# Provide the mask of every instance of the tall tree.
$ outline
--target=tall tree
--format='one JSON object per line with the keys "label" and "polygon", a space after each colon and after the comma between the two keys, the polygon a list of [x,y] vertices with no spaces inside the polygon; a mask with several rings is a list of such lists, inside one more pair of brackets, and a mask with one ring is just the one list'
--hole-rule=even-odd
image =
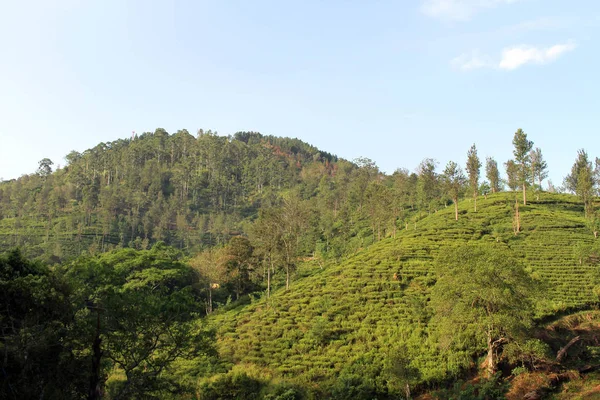
{"label": "tall tree", "polygon": [[41,160],[40,160],[38,164],[38,167],[37,174],[43,177],[46,177],[52,174],[52,165],[54,164],[49,158],[45,158]]}
{"label": "tall tree", "polygon": [[458,164],[452,161],[449,161],[446,166],[443,173],[443,177],[444,187],[446,192],[450,197],[454,203],[455,213],[455,220],[458,220],[458,199],[463,189],[466,182],[466,179],[462,170]]}
{"label": "tall tree", "polygon": [[263,263],[265,275],[267,282],[267,297],[270,298],[272,274],[275,272],[275,265],[280,261],[282,244],[281,241],[281,232],[279,222],[279,209],[273,208],[259,209],[259,216],[251,228],[251,236],[253,244],[256,246],[256,250]]}
{"label": "tall tree", "polygon": [[486,157],[486,176],[489,182],[491,189],[492,193],[500,192],[500,176],[497,162],[491,157]]}
{"label": "tall tree", "polygon": [[517,168],[517,176],[523,191],[523,203],[525,206],[527,202],[526,193],[526,188],[530,178],[530,152],[533,146],[533,142],[527,139],[527,135],[520,127],[515,133],[512,141],[514,148],[513,152],[515,164]]}
{"label": "tall tree", "polygon": [[584,149],[580,149],[576,160],[571,169],[571,174],[565,177],[564,183],[566,188],[576,194],[580,198],[583,203],[586,217],[590,217],[593,213],[593,200],[598,184],[595,171],[589,158],[587,153]]}
{"label": "tall tree", "polygon": [[189,262],[190,266],[198,273],[198,281],[202,287],[202,291],[206,291],[206,313],[209,314],[213,312],[213,292],[221,287],[225,283],[227,274],[226,267],[226,258],[224,249],[208,248],[194,256]]}
{"label": "tall tree", "polygon": [[234,291],[236,294],[236,299],[239,299],[240,295],[248,292],[252,286],[252,282],[250,276],[252,269],[253,248],[250,242],[246,237],[240,236],[232,237],[224,250],[226,255],[226,266],[233,284]]}
{"label": "tall tree", "polygon": [[519,338],[524,331],[531,326],[533,314],[533,300],[538,287],[522,266],[505,247],[489,244],[477,245],[465,245],[449,249],[440,255],[437,262],[439,276],[431,294],[431,303],[435,312],[434,318],[441,335],[450,338],[450,342],[460,346],[467,342],[487,355],[483,365],[490,376],[496,372],[498,356],[502,345]]}
{"label": "tall tree", "polygon": [[473,144],[469,150],[467,154],[467,162],[466,167],[469,179],[470,188],[473,194],[474,204],[474,211],[477,211],[477,198],[479,186],[479,180],[480,174],[481,162],[477,154],[476,144]]}
{"label": "tall tree", "polygon": [[511,191],[516,191],[519,187],[518,171],[518,167],[514,161],[515,160],[510,160],[505,163],[505,165],[507,176],[507,184]]}
{"label": "tall tree", "polygon": [[439,191],[439,182],[438,175],[436,172],[436,168],[438,163],[436,160],[429,158],[425,158],[420,164],[417,169],[418,180],[417,183],[417,197],[420,210],[426,209],[430,213],[432,209],[433,202],[438,197]]}
{"label": "tall tree", "polygon": [[294,196],[285,197],[279,216],[279,224],[281,231],[281,241],[283,246],[284,266],[286,274],[286,290],[289,290],[290,282],[290,272],[295,269],[297,265],[297,261],[300,251],[300,240],[304,230],[306,229],[308,220],[306,206],[300,202],[298,198]]}
{"label": "tall tree", "polygon": [[[530,152],[531,166],[531,174],[533,182],[537,182],[538,186],[538,190],[542,191],[542,181],[548,177],[548,168],[547,163],[544,159],[540,148],[536,147],[535,149]],[[538,198],[539,200],[539,193]]]}

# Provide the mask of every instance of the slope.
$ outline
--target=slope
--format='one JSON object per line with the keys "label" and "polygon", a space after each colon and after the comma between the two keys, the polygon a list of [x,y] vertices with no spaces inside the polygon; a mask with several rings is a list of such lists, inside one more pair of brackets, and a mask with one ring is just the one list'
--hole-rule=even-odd
{"label": "slope", "polygon": [[516,236],[513,231],[514,193],[499,193],[480,200],[477,212],[473,212],[470,201],[460,202],[460,221],[454,221],[453,209],[447,208],[407,225],[407,229],[360,252],[337,265],[331,265],[322,270],[315,267],[306,277],[294,283],[290,291],[279,291],[268,300],[263,298],[250,305],[219,313],[212,319],[218,330],[220,354],[232,364],[241,364],[246,371],[255,368],[270,376],[278,377],[318,392],[329,393],[344,382],[353,382],[347,387],[362,387],[374,395],[400,393],[404,382],[434,385],[472,366],[472,353],[451,353],[438,346],[438,339],[427,324],[430,314],[427,305],[428,292],[435,280],[433,261],[440,250],[458,242],[483,241],[504,242],[535,276],[545,283],[548,297],[540,306],[540,313],[549,313],[569,307],[580,306],[595,300],[593,289],[596,279],[595,267],[577,259],[575,249],[591,245],[595,238],[586,227],[582,207],[574,196],[544,193],[540,201],[531,201],[526,207],[520,206],[522,231]]}

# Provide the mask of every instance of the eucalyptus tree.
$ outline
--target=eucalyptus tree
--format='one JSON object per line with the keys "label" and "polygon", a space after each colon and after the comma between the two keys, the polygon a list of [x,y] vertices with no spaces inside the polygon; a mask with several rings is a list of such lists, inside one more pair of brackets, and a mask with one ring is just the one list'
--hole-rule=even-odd
{"label": "eucalyptus tree", "polygon": [[578,152],[577,158],[572,167],[571,172],[564,180],[564,184],[567,190],[575,193],[580,198],[583,203],[586,217],[590,217],[593,213],[593,201],[599,181],[598,181],[596,173],[589,158],[587,153],[584,149],[580,149]]}
{"label": "eucalyptus tree", "polygon": [[467,161],[466,168],[469,179],[470,188],[473,194],[474,204],[474,211],[477,211],[477,198],[479,186],[479,180],[480,174],[481,162],[477,154],[476,144],[473,144],[469,150],[467,154]]}
{"label": "eucalyptus tree", "polygon": [[491,157],[486,157],[486,176],[489,182],[492,193],[500,192],[500,176],[497,161]]}
{"label": "eucalyptus tree", "polygon": [[458,199],[464,188],[466,181],[466,179],[462,170],[458,164],[452,161],[449,161],[444,170],[442,177],[445,191],[452,200],[454,204],[455,212],[455,220],[458,220]]}
{"label": "eucalyptus tree", "polygon": [[518,171],[518,167],[514,160],[510,160],[505,163],[505,165],[507,176],[507,182],[506,180],[507,185],[511,191],[516,191],[519,187]]}
{"label": "eucalyptus tree", "polygon": [[420,210],[426,209],[430,214],[433,202],[439,197],[440,192],[439,177],[436,171],[438,162],[435,159],[427,158],[421,162],[417,168],[417,174],[418,178],[417,183],[417,199]]}
{"label": "eucalyptus tree", "polygon": [[[548,177],[548,167],[547,163],[544,159],[540,148],[536,147],[535,149],[530,152],[531,166],[531,173],[532,181],[538,185],[538,190],[542,191],[542,181]],[[539,199],[539,193],[538,196]]]}
{"label": "eucalyptus tree", "polygon": [[531,161],[530,153],[533,146],[533,142],[527,139],[527,135],[520,127],[515,133],[512,141],[514,148],[513,152],[519,185],[522,186],[523,194],[523,204],[527,205],[526,189],[531,177],[530,169]]}

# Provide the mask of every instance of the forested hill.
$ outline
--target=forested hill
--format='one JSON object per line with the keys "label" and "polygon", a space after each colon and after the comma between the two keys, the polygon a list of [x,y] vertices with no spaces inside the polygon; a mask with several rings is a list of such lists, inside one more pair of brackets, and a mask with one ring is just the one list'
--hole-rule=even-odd
{"label": "forested hill", "polygon": [[81,153],[73,151],[66,156],[67,166],[52,172],[52,160],[42,159],[37,173],[0,183],[0,251],[19,245],[31,256],[40,256],[56,261],[77,256],[83,251],[93,253],[117,247],[149,248],[153,242],[162,241],[179,248],[190,250],[225,242],[233,235],[242,232],[247,221],[255,216],[259,207],[276,203],[282,193],[292,191],[299,196],[309,199],[320,185],[331,185],[334,178],[352,174],[357,166],[296,139],[266,136],[253,132],[238,132],[231,138],[200,130],[196,138],[185,130],[170,135],[163,128],[134,138],[103,143]]}

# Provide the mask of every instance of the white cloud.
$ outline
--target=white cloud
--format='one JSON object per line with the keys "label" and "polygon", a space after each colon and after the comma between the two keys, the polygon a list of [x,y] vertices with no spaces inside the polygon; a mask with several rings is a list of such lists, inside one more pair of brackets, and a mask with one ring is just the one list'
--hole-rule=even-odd
{"label": "white cloud", "polygon": [[491,56],[479,53],[479,51],[474,51],[470,53],[465,53],[451,60],[451,65],[455,68],[466,71],[483,68],[495,68],[505,70],[514,70],[526,64],[536,64],[541,65],[550,63],[554,61],[564,54],[575,49],[577,44],[571,42],[560,44],[545,48],[524,45],[505,48],[502,52],[500,58],[495,60]]}
{"label": "white cloud", "polygon": [[541,64],[546,64],[552,62],[565,53],[574,50],[576,46],[574,43],[568,43],[564,44],[559,44],[546,48],[538,48],[530,46],[518,46],[504,49],[502,53],[502,57],[498,67],[507,70],[513,70],[528,63]]}
{"label": "white cloud", "polygon": [[514,3],[520,0],[422,0],[421,11],[428,16],[445,20],[460,21],[466,21],[472,18],[473,15],[482,10],[493,8],[500,5]]}
{"label": "white cloud", "polygon": [[474,51],[470,53],[465,53],[455,58],[451,62],[452,66],[458,69],[466,71],[476,69],[488,67],[494,67],[494,63],[490,56],[481,54],[477,51]]}

